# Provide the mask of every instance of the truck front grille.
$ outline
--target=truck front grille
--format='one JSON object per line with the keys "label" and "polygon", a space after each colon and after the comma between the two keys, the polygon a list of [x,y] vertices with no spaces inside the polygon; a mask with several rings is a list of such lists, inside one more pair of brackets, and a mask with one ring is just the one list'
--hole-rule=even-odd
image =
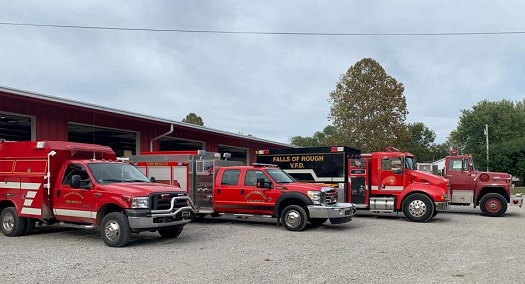
{"label": "truck front grille", "polygon": [[[180,193],[163,193],[161,194],[154,194],[150,195],[150,198],[151,210],[165,210],[170,209],[171,205],[171,201],[173,197],[184,196],[184,194]],[[187,201],[183,199],[181,200],[176,200],[176,202],[174,208],[178,208],[183,207],[187,205]]]}
{"label": "truck front grille", "polygon": [[324,201],[325,204],[333,204],[337,202],[338,195],[336,190],[330,190],[332,191],[325,192]]}

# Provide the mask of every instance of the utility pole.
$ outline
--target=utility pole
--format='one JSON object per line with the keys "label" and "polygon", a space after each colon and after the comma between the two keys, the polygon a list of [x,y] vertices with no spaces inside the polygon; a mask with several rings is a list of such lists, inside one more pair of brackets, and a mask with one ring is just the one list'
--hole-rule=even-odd
{"label": "utility pole", "polygon": [[487,169],[487,173],[489,170],[489,143],[488,128],[488,124],[485,125],[484,133],[486,137],[486,155]]}

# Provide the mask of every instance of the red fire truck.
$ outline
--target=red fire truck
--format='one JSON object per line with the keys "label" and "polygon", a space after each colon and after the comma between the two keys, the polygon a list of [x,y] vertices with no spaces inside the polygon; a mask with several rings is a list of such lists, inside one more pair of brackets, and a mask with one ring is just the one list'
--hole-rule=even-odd
{"label": "red fire truck", "polygon": [[292,231],[300,231],[304,229],[308,222],[314,225],[324,224],[328,220],[333,224],[339,224],[349,222],[355,213],[355,205],[350,203],[337,203],[337,194],[336,190],[328,186],[298,182],[274,165],[264,164],[255,164],[251,166],[242,166],[240,162],[222,160],[214,154],[200,150],[191,152],[166,152],[142,153],[138,156],[131,157],[131,161],[148,177],[153,178],[158,182],[169,184],[179,184],[182,188],[187,190],[198,209],[198,217],[209,215],[216,217],[226,215],[245,217],[256,216],[275,218],[286,229]]}
{"label": "red fire truck", "polygon": [[506,212],[508,203],[522,207],[523,203],[523,198],[521,194],[511,197],[511,193],[512,183],[510,174],[497,172],[486,172],[480,171],[476,168],[473,157],[469,155],[446,156],[443,171],[444,177],[448,179],[450,183],[451,195],[451,204],[456,205],[479,206],[484,214],[488,216],[495,217],[501,216]]}
{"label": "red fire truck", "polygon": [[0,219],[2,233],[7,236],[18,236],[31,233],[35,227],[35,223],[44,224],[57,224],[78,228],[94,228],[99,227],[103,241],[109,246],[120,247],[129,243],[131,233],[137,233],[143,231],[158,231],[162,237],[171,238],[177,237],[182,231],[184,225],[191,221],[195,213],[195,208],[190,198],[186,196],[186,192],[177,187],[153,183],[132,165],[117,161],[115,153],[109,147],[97,145],[57,141],[33,141],[29,142],[0,142]]}
{"label": "red fire truck", "polygon": [[448,196],[447,181],[442,177],[418,171],[414,167],[414,157],[410,154],[396,151],[376,152],[369,154],[360,154],[358,150],[348,147],[331,147],[293,148],[283,149],[261,150],[256,151],[256,161],[262,163],[272,163],[276,164],[289,174],[299,181],[327,183],[331,183],[337,186],[341,192],[340,196],[344,202],[350,202],[356,205],[357,209],[368,210],[375,212],[402,212],[408,220],[416,222],[426,222],[433,218],[440,211],[448,210]]}

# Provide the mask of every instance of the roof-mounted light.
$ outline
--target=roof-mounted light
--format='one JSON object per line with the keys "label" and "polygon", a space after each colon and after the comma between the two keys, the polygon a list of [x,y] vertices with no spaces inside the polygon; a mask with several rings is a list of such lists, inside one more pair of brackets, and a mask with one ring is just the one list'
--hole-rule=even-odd
{"label": "roof-mounted light", "polygon": [[44,141],[38,141],[36,145],[36,148],[39,149],[44,149],[46,145],[46,142]]}

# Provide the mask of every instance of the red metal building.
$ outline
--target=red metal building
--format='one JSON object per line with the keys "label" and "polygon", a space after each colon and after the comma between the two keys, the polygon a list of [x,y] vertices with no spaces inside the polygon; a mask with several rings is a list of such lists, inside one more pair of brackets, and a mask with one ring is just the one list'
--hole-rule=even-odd
{"label": "red metal building", "polygon": [[77,142],[95,143],[110,146],[119,156],[126,156],[148,151],[189,150],[203,149],[209,152],[228,152],[232,154],[232,158],[249,163],[253,161],[254,151],[258,149],[279,148],[286,148],[291,146],[285,144],[243,135],[208,128],[181,122],[164,119],[61,98],[4,87],[0,87],[0,139],[15,141],[30,140],[61,140]]}

